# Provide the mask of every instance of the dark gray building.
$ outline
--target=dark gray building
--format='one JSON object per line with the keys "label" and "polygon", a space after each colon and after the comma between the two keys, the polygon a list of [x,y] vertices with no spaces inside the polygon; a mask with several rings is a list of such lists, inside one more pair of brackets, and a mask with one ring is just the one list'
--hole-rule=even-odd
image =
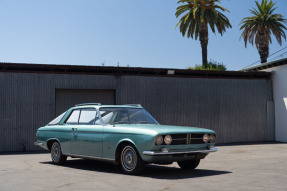
{"label": "dark gray building", "polygon": [[75,104],[85,102],[100,102],[104,104],[117,104],[140,103],[162,124],[168,124],[188,126],[197,126],[216,130],[219,143],[266,141],[274,141],[274,113],[270,72],[232,72],[198,71],[171,69],[114,67],[52,65],[0,63],[0,131],[1,135],[0,144],[0,152],[13,151],[35,151],[40,149],[33,145],[37,128],[46,124],[59,114]]}

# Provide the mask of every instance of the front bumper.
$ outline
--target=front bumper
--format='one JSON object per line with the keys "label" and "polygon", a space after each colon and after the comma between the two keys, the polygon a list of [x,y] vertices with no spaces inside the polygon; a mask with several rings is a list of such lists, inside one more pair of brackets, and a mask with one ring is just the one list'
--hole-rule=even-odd
{"label": "front bumper", "polygon": [[187,151],[171,152],[155,151],[143,151],[143,153],[144,155],[155,156],[172,155],[181,154],[207,154],[211,152],[215,152],[219,150],[216,148],[212,148],[208,150],[201,150],[191,151]]}

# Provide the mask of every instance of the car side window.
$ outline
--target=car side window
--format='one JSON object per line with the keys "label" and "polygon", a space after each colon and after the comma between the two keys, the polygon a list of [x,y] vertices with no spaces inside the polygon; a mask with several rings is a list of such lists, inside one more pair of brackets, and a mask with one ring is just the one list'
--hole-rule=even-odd
{"label": "car side window", "polygon": [[67,118],[66,124],[73,125],[77,125],[78,123],[80,112],[80,110],[73,110],[71,114],[68,119]]}
{"label": "car side window", "polygon": [[50,122],[48,125],[57,125],[61,120],[66,113],[65,111],[64,113],[63,113],[59,116]]}
{"label": "car side window", "polygon": [[99,122],[99,116],[98,118],[97,111],[94,109],[81,109],[80,117],[79,121],[79,125],[92,125],[99,124],[100,120]]}

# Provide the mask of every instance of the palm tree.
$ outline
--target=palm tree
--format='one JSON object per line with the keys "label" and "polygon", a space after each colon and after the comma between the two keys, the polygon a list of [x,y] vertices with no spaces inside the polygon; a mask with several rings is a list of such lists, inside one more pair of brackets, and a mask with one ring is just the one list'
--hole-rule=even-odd
{"label": "palm tree", "polygon": [[177,23],[176,28],[179,24],[180,31],[184,37],[187,33],[187,38],[195,38],[196,41],[199,37],[202,49],[202,65],[204,66],[208,63],[207,56],[208,34],[208,25],[214,34],[215,32],[215,28],[217,29],[218,33],[223,34],[226,30],[226,28],[232,28],[232,27],[227,17],[222,13],[218,11],[220,10],[224,12],[228,10],[216,4],[221,2],[218,0],[180,0],[176,3],[184,3],[177,8],[175,14],[177,19],[180,15],[184,14]]}
{"label": "palm tree", "polygon": [[245,47],[247,47],[247,41],[253,45],[255,41],[255,46],[258,50],[261,59],[261,63],[266,63],[269,55],[269,43],[272,43],[271,36],[272,32],[276,38],[277,42],[282,46],[282,36],[286,41],[286,36],[283,29],[287,30],[284,24],[286,21],[281,14],[276,14],[272,13],[278,8],[274,8],[275,3],[271,0],[269,3],[268,0],[262,0],[261,5],[256,0],[257,10],[254,7],[250,12],[255,16],[243,18],[240,24],[242,24],[240,30],[244,29],[241,36],[244,40],[245,44]]}

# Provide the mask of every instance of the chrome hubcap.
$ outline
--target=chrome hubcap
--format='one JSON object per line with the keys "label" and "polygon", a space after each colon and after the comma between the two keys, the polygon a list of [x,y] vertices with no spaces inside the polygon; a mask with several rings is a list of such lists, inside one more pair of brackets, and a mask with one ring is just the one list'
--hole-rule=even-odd
{"label": "chrome hubcap", "polygon": [[52,148],[51,157],[52,155],[52,160],[56,162],[59,160],[60,154],[60,148],[58,144],[53,144]]}
{"label": "chrome hubcap", "polygon": [[125,160],[128,164],[132,164],[133,160],[133,157],[131,153],[128,153],[125,158]]}
{"label": "chrome hubcap", "polygon": [[135,150],[133,148],[129,146],[128,146],[124,148],[122,152],[121,158],[122,166],[128,171],[132,171],[135,167],[137,163],[137,158]]}

